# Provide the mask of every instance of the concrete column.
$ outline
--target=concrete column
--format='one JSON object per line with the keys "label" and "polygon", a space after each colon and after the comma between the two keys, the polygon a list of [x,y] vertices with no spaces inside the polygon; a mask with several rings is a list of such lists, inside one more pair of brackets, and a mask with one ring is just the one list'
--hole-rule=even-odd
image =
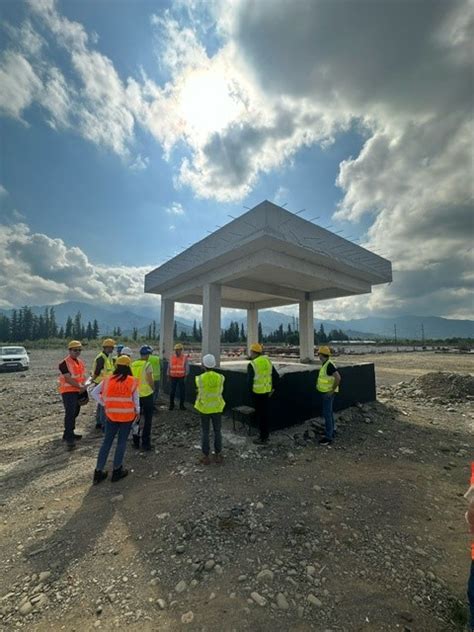
{"label": "concrete column", "polygon": [[173,351],[174,316],[174,300],[162,298],[161,303],[160,341],[159,350],[160,348],[160,357],[165,358],[169,360]]}
{"label": "concrete column", "polygon": [[258,309],[253,308],[251,309],[247,309],[247,350],[248,356],[250,353],[250,345],[254,343],[258,342]]}
{"label": "concrete column", "polygon": [[300,362],[304,363],[307,362],[314,361],[314,322],[313,301],[309,300],[304,300],[299,303],[299,327],[300,349]]}
{"label": "concrete column", "polygon": [[207,284],[203,286],[202,335],[202,354],[204,355],[209,353],[215,355],[217,366],[220,366],[220,349],[221,327],[221,286],[216,284]]}

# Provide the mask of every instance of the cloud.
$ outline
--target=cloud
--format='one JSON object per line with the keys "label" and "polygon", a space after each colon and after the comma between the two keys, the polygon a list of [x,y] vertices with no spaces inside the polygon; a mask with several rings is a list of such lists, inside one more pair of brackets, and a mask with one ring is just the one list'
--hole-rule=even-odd
{"label": "cloud", "polygon": [[165,210],[166,213],[172,215],[179,216],[183,216],[185,213],[184,209],[181,203],[175,202],[173,202],[169,208],[168,206]]}
{"label": "cloud", "polygon": [[4,197],[8,196],[8,192],[6,188],[1,184],[0,185],[0,198],[4,198]]}
{"label": "cloud", "polygon": [[132,304],[138,302],[156,304],[156,297],[143,295],[144,275],[149,271],[149,267],[106,266],[93,264],[79,247],[69,246],[61,239],[54,239],[42,233],[33,233],[24,222],[10,225],[0,225],[0,285],[2,298],[0,307],[5,308],[26,304],[47,304],[70,300],[81,300],[106,304]]}
{"label": "cloud", "polygon": [[23,55],[7,49],[0,57],[0,84],[2,88],[0,92],[0,112],[17,119],[21,119],[21,115],[24,110],[28,108],[41,91],[43,85],[28,61]]}
{"label": "cloud", "polygon": [[147,157],[142,157],[141,154],[138,154],[134,161],[130,164],[130,169],[133,171],[142,171],[147,169],[150,163],[150,159]]}

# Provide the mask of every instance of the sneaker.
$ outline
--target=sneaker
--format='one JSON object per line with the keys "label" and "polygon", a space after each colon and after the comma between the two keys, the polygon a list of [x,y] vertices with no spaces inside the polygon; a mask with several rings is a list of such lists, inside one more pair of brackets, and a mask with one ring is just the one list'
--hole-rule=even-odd
{"label": "sneaker", "polygon": [[202,455],[199,460],[199,463],[203,465],[210,465],[211,463],[210,457],[206,455]]}
{"label": "sneaker", "polygon": [[332,440],[328,439],[327,437],[323,437],[323,438],[319,440],[319,444],[324,446],[328,446],[332,444]]}
{"label": "sneaker", "polygon": [[224,458],[221,453],[218,453],[214,455],[214,459],[216,464],[223,464],[224,460]]}
{"label": "sneaker", "polygon": [[98,484],[107,478],[109,472],[105,471],[95,470],[94,472],[93,481],[93,485],[97,485]]}
{"label": "sneaker", "polygon": [[116,482],[127,476],[129,472],[121,466],[120,468],[116,469],[113,470],[113,473],[111,479],[112,482]]}

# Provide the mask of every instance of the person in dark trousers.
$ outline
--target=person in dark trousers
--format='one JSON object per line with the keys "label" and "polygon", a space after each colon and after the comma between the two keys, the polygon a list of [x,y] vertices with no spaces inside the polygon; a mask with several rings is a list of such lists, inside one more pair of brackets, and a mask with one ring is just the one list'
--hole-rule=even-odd
{"label": "person in dark trousers", "polygon": [[104,468],[115,437],[117,435],[117,443],[114,456],[112,482],[117,482],[128,475],[128,470],[123,468],[123,462],[127,441],[133,422],[140,414],[140,409],[138,389],[138,380],[132,376],[130,357],[123,355],[116,358],[113,375],[105,378],[92,392],[92,397],[104,407],[106,420],[104,437],[102,445],[99,451],[96,467],[93,478],[93,484],[98,484],[107,478],[107,473]]}
{"label": "person in dark trousers", "polygon": [[464,496],[468,502],[468,509],[465,515],[466,520],[469,526],[470,539],[471,559],[470,573],[468,583],[468,588],[467,592],[468,596],[470,611],[470,619],[469,623],[471,632],[474,632],[474,461],[471,461],[471,469],[470,486]]}
{"label": "person in dark trousers", "polygon": [[68,450],[73,450],[76,446],[76,441],[81,439],[82,435],[75,433],[75,429],[76,419],[80,410],[80,399],[86,392],[85,381],[86,383],[86,367],[80,356],[82,349],[82,343],[76,340],[71,340],[68,345],[68,356],[58,365],[59,373],[58,384],[65,411],[63,440],[66,441]]}
{"label": "person in dark trousers", "polygon": [[211,463],[209,455],[210,451],[209,436],[211,422],[213,427],[214,437],[214,444],[215,462],[219,464],[223,463],[222,450],[221,415],[225,405],[222,393],[225,379],[223,375],[214,371],[216,364],[215,356],[211,354],[207,354],[203,357],[202,362],[205,372],[195,377],[196,391],[195,409],[199,411],[201,418],[201,443],[202,455],[199,462],[204,465],[208,465]]}
{"label": "person in dark trousers", "polygon": [[181,343],[177,343],[174,348],[174,352],[169,361],[167,373],[170,380],[170,397],[169,410],[173,410],[175,401],[176,391],[179,390],[180,410],[185,410],[185,381],[189,371],[188,357],[184,353],[183,346]]}
{"label": "person in dark trousers", "polygon": [[[145,451],[150,451],[154,448],[151,444],[151,437],[152,419],[154,410],[153,393],[154,383],[152,366],[149,361],[149,357],[152,351],[151,347],[145,345],[140,348],[140,359],[133,362],[131,366],[133,376],[138,379],[138,383],[141,413],[144,419],[141,437],[142,449]],[[132,436],[134,448],[140,448],[140,417],[134,424],[132,428]]]}
{"label": "person in dark trousers", "polygon": [[341,380],[341,376],[333,362],[330,359],[331,352],[329,347],[323,346],[318,349],[318,356],[322,365],[318,373],[316,388],[321,394],[322,398],[322,408],[325,421],[325,436],[318,442],[322,445],[331,445],[334,440],[335,434],[335,423],[333,413],[333,406],[335,394],[339,391],[339,387]]}
{"label": "person in dark trousers", "polygon": [[247,372],[248,378],[248,386],[252,395],[253,405],[255,409],[255,416],[259,431],[259,437],[253,442],[258,445],[263,445],[267,443],[269,438],[269,415],[268,411],[269,399],[277,386],[280,378],[278,373],[267,356],[263,355],[263,349],[262,345],[258,343],[253,343],[250,348],[250,361]]}

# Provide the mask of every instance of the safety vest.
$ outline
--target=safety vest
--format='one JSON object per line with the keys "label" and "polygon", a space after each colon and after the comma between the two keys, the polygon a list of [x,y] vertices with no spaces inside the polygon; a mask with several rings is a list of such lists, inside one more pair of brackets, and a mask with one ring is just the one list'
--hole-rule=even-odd
{"label": "safety vest", "polygon": [[150,355],[149,358],[149,363],[151,364],[153,372],[153,377],[154,381],[156,381],[160,380],[161,374],[161,362],[159,357],[155,355]]}
{"label": "safety vest", "polygon": [[[318,391],[323,393],[330,392],[334,390],[335,378],[327,375],[327,370],[328,366],[331,361],[329,358],[322,366],[319,371],[317,379],[316,387]],[[339,387],[335,388],[335,392],[339,392]],[[337,368],[334,364],[334,368],[337,369]]]}
{"label": "safety vest", "polygon": [[130,422],[134,420],[136,416],[135,406],[133,400],[133,394],[136,390],[138,386],[137,379],[131,376],[126,376],[125,380],[121,381],[115,376],[104,378],[101,394],[104,402],[105,412],[108,419],[114,422]]}
{"label": "safety vest", "polygon": [[222,396],[224,383],[224,376],[213,371],[207,371],[200,375],[196,376],[195,380],[197,391],[197,397],[194,407],[203,414],[221,413],[225,407],[225,403]]}
{"label": "safety vest", "polygon": [[104,378],[113,374],[114,370],[114,361],[111,355],[107,356],[102,350],[96,357],[93,365],[92,376],[94,376],[96,372],[96,368],[97,360],[102,357],[104,360],[104,366],[99,375],[92,380],[98,385]]}
{"label": "safety vest", "polygon": [[169,369],[170,377],[179,378],[185,377],[186,373],[186,365],[187,357],[182,353],[179,357],[175,354],[172,354],[170,361],[170,367]]}
{"label": "safety vest", "polygon": [[271,392],[272,388],[272,364],[267,356],[260,355],[250,362],[254,369],[253,392],[257,394],[263,394]]}
{"label": "safety vest", "polygon": [[[79,358],[75,361],[72,357],[68,355],[64,360],[66,363],[70,376],[79,383],[83,385],[86,380],[86,368],[84,362]],[[79,393],[80,389],[68,383],[65,379],[64,374],[60,374],[58,378],[58,389],[61,394],[63,393],[72,392]]]}
{"label": "safety vest", "polygon": [[150,365],[149,361],[141,360],[137,360],[132,363],[131,367],[133,375],[138,380],[139,396],[144,397],[151,395],[153,391],[147,380],[146,373],[146,368]]}

